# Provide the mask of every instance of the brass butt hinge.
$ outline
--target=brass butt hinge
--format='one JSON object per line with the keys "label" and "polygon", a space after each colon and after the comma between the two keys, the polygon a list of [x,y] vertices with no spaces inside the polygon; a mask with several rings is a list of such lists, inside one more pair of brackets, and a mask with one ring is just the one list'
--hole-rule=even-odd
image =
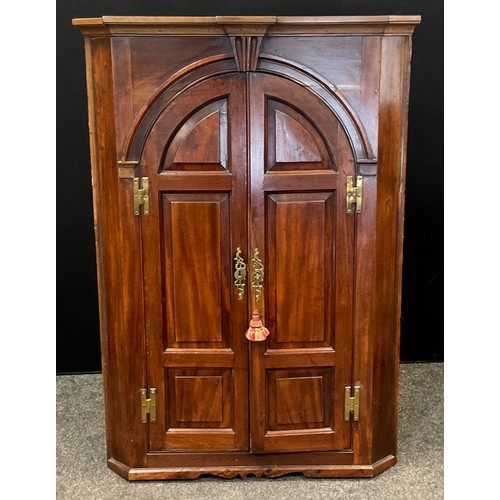
{"label": "brass butt hinge", "polygon": [[357,383],[352,389],[350,385],[345,387],[345,393],[344,416],[344,421],[359,421],[359,412],[360,394],[360,390],[361,386]]}
{"label": "brass butt hinge", "polygon": [[151,387],[150,392],[150,396],[151,397],[147,398],[147,389],[140,389],[141,403],[141,417],[142,423],[147,423],[147,416],[149,413],[149,419],[150,423],[154,423],[156,420],[156,389]]}
{"label": "brass butt hinge", "polygon": [[133,189],[134,193],[134,215],[140,215],[140,206],[143,206],[143,215],[149,215],[149,181],[148,177],[139,177],[141,178],[134,177],[134,185]]}
{"label": "brass butt hinge", "polygon": [[356,213],[361,213],[362,209],[362,184],[363,176],[357,176],[356,181],[356,186],[353,185],[353,176],[347,176],[346,193],[346,210],[347,214],[352,214],[354,209],[354,205],[356,205]]}

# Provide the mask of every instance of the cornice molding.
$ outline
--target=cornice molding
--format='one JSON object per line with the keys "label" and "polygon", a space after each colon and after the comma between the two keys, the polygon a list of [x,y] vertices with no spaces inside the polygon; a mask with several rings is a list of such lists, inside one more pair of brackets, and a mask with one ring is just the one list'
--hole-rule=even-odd
{"label": "cornice molding", "polygon": [[412,35],[415,25],[420,23],[421,17],[417,15],[409,16],[385,15],[387,16],[217,16],[195,17],[148,17],[126,16],[105,16],[98,18],[74,19],[73,23],[87,36],[107,34],[118,36],[157,36],[161,35],[214,36],[224,34],[231,36],[295,36],[360,35]]}

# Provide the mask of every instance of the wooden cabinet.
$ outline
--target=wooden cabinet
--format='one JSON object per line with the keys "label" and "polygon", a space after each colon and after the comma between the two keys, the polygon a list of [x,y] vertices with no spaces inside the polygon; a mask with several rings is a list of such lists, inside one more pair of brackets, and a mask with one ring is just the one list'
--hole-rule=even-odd
{"label": "wooden cabinet", "polygon": [[[202,474],[276,476],[297,471],[309,476],[373,476],[396,463],[397,393],[405,160],[411,35],[419,16],[380,16],[372,17],[207,17],[197,18],[109,17],[74,20],[85,36],[107,438],[108,466],[128,479],[195,478]],[[258,315],[270,334],[260,341],[246,335],[253,314]]]}

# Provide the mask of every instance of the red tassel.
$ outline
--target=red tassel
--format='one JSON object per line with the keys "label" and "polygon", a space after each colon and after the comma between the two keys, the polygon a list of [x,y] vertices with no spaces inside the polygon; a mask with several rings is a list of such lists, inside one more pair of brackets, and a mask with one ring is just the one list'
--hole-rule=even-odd
{"label": "red tassel", "polygon": [[245,335],[248,340],[253,341],[261,341],[265,340],[270,333],[268,329],[264,327],[260,318],[259,313],[256,308],[253,312],[252,319],[250,322],[250,328],[246,331]]}

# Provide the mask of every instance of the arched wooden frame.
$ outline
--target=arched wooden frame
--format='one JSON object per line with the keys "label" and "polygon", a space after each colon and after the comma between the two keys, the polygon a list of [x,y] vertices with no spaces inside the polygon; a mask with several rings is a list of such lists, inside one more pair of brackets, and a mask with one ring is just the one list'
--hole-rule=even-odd
{"label": "arched wooden frame", "polygon": [[[370,163],[375,163],[371,146],[362,122],[352,107],[344,97],[340,90],[313,71],[298,65],[288,60],[270,54],[261,54],[257,66],[257,72],[272,74],[286,78],[307,88],[324,102],[335,115],[344,129],[350,142],[358,168],[359,164]],[[169,103],[177,96],[194,85],[212,77],[238,71],[232,54],[224,54],[210,57],[187,66],[167,80],[157,92],[141,109],[135,120],[125,146],[122,161],[139,161],[148,136],[153,126]]]}

